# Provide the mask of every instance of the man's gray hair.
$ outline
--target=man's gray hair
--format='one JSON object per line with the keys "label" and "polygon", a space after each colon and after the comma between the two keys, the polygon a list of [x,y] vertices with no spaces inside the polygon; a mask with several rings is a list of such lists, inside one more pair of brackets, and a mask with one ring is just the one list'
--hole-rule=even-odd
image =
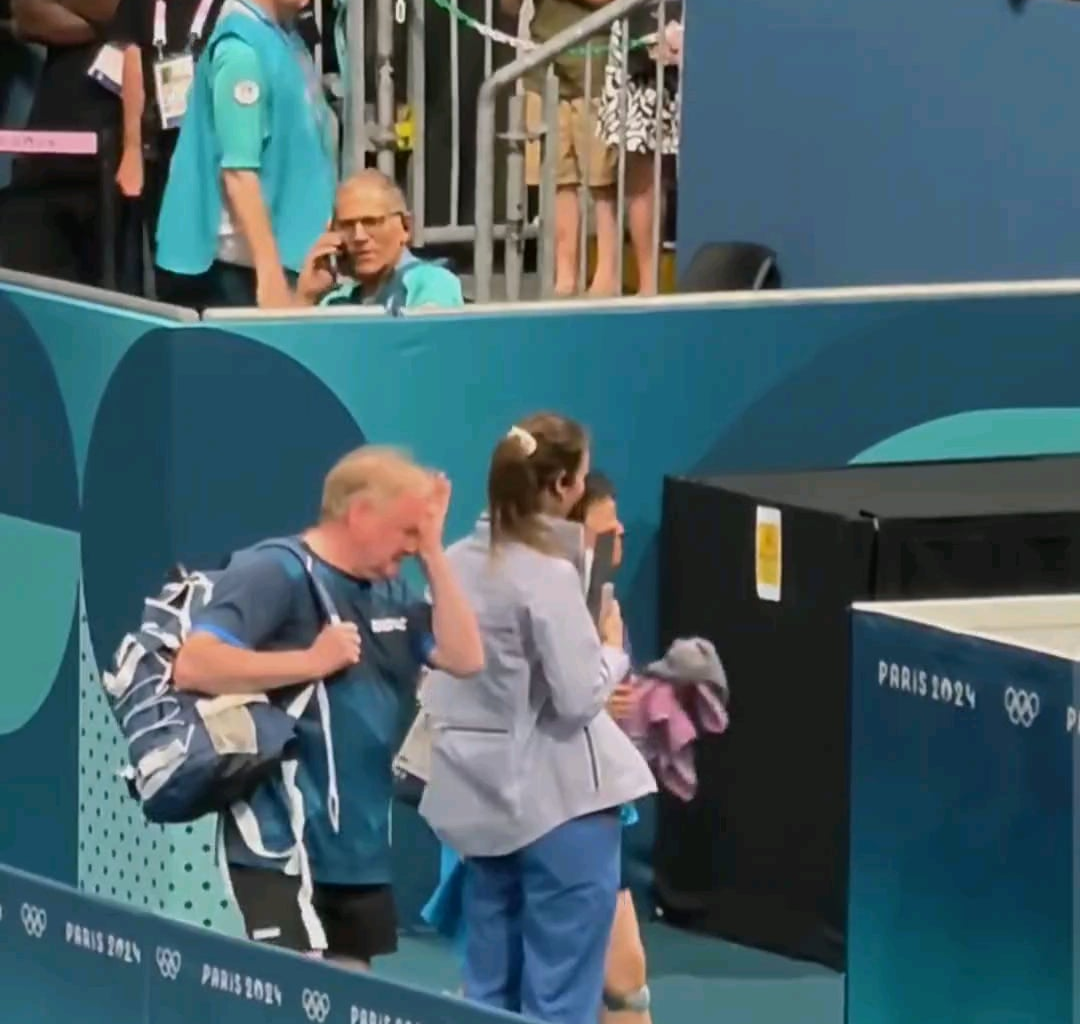
{"label": "man's gray hair", "polygon": [[339,191],[344,192],[354,188],[370,187],[379,191],[385,196],[388,206],[393,212],[408,213],[408,205],[403,191],[392,178],[374,168],[366,168],[345,179],[339,186]]}

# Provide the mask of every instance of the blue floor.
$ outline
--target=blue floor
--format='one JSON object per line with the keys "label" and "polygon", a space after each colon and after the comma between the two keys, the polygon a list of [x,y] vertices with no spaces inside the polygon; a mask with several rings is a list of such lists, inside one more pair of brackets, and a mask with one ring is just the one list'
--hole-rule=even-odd
{"label": "blue floor", "polygon": [[[843,1024],[844,977],[821,966],[792,961],[778,956],[729,944],[720,940],[688,934],[659,923],[649,923],[644,930],[652,992],[655,1024],[673,1024],[686,1020],[722,1024]],[[418,978],[437,991],[456,991],[459,985],[458,971],[448,945],[435,937],[403,937],[399,954],[377,963],[376,974],[415,985]]]}

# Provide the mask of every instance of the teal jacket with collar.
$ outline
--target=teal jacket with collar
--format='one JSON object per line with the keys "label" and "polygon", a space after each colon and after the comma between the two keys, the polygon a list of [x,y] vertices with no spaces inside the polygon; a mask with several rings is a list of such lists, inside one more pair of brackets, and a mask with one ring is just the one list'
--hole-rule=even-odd
{"label": "teal jacket with collar", "polygon": [[381,306],[392,315],[397,315],[406,310],[420,308],[460,308],[465,304],[460,282],[455,274],[439,262],[422,260],[406,248],[393,272],[378,291],[368,296],[362,296],[359,283],[351,279],[344,282],[325,296],[319,304],[323,306],[346,305],[366,305]]}
{"label": "teal jacket with collar", "polygon": [[166,187],[157,232],[159,266],[179,274],[196,275],[208,270],[217,255],[222,224],[223,200],[220,151],[214,126],[212,56],[214,48],[225,37],[237,37],[254,49],[269,85],[269,132],[258,176],[283,267],[299,272],[310,249],[326,227],[332,213],[335,188],[335,171],[326,129],[329,114],[308,55],[299,34],[281,27],[255,6],[236,0],[236,6],[220,18],[196,67],[188,105]]}

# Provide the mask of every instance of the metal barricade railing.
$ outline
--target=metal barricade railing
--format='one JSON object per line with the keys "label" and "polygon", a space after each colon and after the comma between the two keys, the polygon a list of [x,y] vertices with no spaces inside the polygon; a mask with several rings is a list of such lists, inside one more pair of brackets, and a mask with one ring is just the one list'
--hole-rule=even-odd
{"label": "metal barricade railing", "polygon": [[[535,240],[540,296],[552,294],[555,263],[556,158],[558,154],[560,96],[553,63],[573,49],[585,62],[585,111],[592,119],[603,85],[608,46],[595,38],[621,21],[623,84],[619,100],[614,253],[616,291],[622,283],[627,193],[627,65],[632,44],[627,16],[641,7],[657,8],[662,30],[666,0],[614,0],[546,43],[534,44],[499,14],[499,0],[348,0],[344,172],[364,166],[371,152],[378,168],[393,176],[399,169],[398,86],[403,68],[410,143],[405,174],[413,219],[413,241],[418,245],[473,244],[477,301],[491,301],[495,271],[495,242],[504,242],[505,296],[511,300],[521,297],[529,241]],[[662,205],[659,198],[663,156],[664,66],[658,49],[656,56],[656,116],[653,158],[652,258],[648,290],[657,291]],[[582,175],[579,197],[577,288],[586,287],[591,202],[587,175]],[[446,18],[448,34],[446,80],[433,82],[432,31],[434,20]],[[542,153],[540,184],[534,196],[535,216],[531,214],[525,179],[526,145],[537,142]],[[544,75],[540,126],[526,118],[525,76],[538,71]],[[476,96],[475,178],[462,166],[465,139],[472,135],[467,113]],[[447,102],[434,126],[425,96],[444,87]],[[444,144],[445,164],[430,172],[434,129]],[[482,61],[476,60],[475,41],[462,38],[463,30],[482,37]],[[472,217],[461,207],[464,190],[475,193]],[[482,62],[483,81],[470,87],[468,76]],[[395,50],[395,30],[404,24],[404,43]],[[445,206],[446,216],[432,216],[432,205]],[[369,76],[375,85],[374,103],[368,103]],[[500,192],[505,216],[495,216]],[[447,201],[435,193],[445,187]]]}
{"label": "metal barricade railing", "polygon": [[[624,27],[621,34],[624,80],[619,99],[620,140],[616,181],[615,282],[621,292],[625,229],[628,53],[630,46],[628,15],[639,8],[655,5],[656,0],[611,0],[604,7],[499,70],[484,82],[478,100],[477,127],[476,236],[474,267],[477,301],[487,302],[493,298],[495,222],[493,185],[496,159],[496,114],[499,91],[513,85],[516,91],[510,102],[507,208],[507,223],[512,229],[522,224],[521,206],[517,202],[525,144],[529,139],[522,114],[524,77],[531,72],[545,68],[540,139],[542,147],[539,195],[539,252],[540,296],[546,298],[553,294],[555,249],[556,161],[559,143],[559,88],[553,61],[584,44],[585,68],[584,111],[587,119],[595,119],[596,98],[592,93],[594,36],[620,21]],[[520,297],[521,259],[524,232],[511,230],[506,237],[505,266],[507,299]],[[577,283],[584,286],[589,203],[587,170],[579,189],[579,233]],[[661,83],[658,79],[656,110],[659,125],[663,108]],[[658,188],[661,145],[656,139],[656,184]],[[653,233],[654,253],[659,249],[659,221]],[[658,76],[664,71],[657,56]]]}
{"label": "metal barricade railing", "polygon": [[[379,169],[395,178],[404,173],[413,217],[413,241],[417,246],[472,245],[476,300],[489,301],[494,297],[495,243],[503,243],[506,299],[521,299],[533,241],[538,282],[529,297],[552,295],[556,261],[557,160],[561,101],[554,61],[572,52],[583,59],[586,118],[594,125],[609,47],[597,37],[619,22],[624,77],[631,48],[628,15],[642,7],[658,7],[660,27],[668,0],[612,0],[548,42],[533,43],[523,30],[527,16],[514,23],[501,10],[502,0],[339,0],[333,15],[344,19],[348,65],[340,68],[345,100],[342,169],[346,174],[365,165],[372,153]],[[627,198],[627,94],[625,82],[618,99],[620,131],[615,187],[615,291],[622,290]],[[577,291],[586,286],[591,202],[586,157],[578,197]],[[94,154],[101,164],[101,220],[115,225],[118,200],[112,182],[112,145],[98,145]],[[658,196],[661,177],[664,66],[657,55],[653,183]],[[103,284],[116,286],[115,230],[102,230]],[[526,147],[535,143],[541,153],[539,183],[531,195],[526,186]],[[527,116],[525,79],[533,71],[543,79],[538,115]],[[661,202],[653,203],[652,253],[661,249]],[[410,145],[402,147],[398,105],[408,112]],[[6,133],[8,145],[28,146],[28,133]],[[447,46],[442,50],[431,30],[445,25]],[[434,92],[441,95],[436,119],[425,98]],[[658,259],[652,259],[650,290],[656,291]],[[523,0],[526,11],[545,0]],[[315,56],[320,68],[324,63],[321,42]],[[316,4],[318,24],[322,23],[322,4]],[[443,148],[432,144],[436,129]]]}

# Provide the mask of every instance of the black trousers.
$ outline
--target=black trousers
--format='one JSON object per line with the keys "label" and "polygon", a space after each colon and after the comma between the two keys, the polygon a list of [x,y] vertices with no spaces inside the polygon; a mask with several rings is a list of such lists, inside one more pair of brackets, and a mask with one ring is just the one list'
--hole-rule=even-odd
{"label": "black trousers", "polygon": [[92,180],[14,185],[5,190],[0,205],[0,264],[11,269],[87,285],[102,285],[103,272],[101,231],[105,229],[101,212],[100,185]]}

